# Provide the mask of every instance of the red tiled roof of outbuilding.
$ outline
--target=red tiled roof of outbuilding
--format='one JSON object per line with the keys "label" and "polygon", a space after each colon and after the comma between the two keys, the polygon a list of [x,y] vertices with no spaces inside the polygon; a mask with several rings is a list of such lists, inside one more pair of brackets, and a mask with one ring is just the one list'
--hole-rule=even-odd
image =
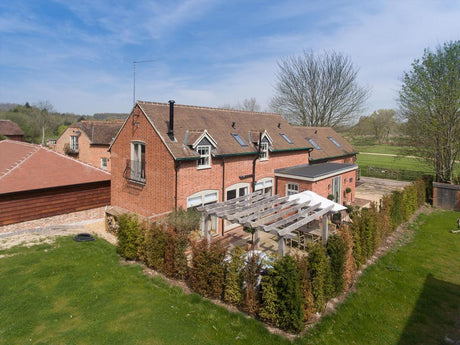
{"label": "red tiled roof of outbuilding", "polygon": [[0,161],[0,194],[70,185],[104,181],[110,180],[110,174],[104,171],[67,156],[58,153],[37,145],[8,140],[0,141],[0,155],[2,158]]}
{"label": "red tiled roof of outbuilding", "polygon": [[0,134],[4,135],[5,136],[19,136],[24,135],[24,133],[18,125],[14,122],[10,120],[4,119],[0,119]]}

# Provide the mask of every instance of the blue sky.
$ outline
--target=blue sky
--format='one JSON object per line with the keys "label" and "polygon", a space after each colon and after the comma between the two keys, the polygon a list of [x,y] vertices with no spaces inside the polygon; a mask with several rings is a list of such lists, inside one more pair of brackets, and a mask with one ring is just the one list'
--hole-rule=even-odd
{"label": "blue sky", "polygon": [[85,114],[101,112],[128,112],[132,109],[133,89],[133,61],[152,60],[156,61],[136,64],[136,99],[164,102],[174,98],[177,103],[207,106],[233,105],[254,96],[265,110],[273,94],[278,60],[302,53],[304,49],[316,51],[333,50],[348,55],[359,70],[359,84],[372,88],[367,107],[368,113],[380,108],[396,108],[402,73],[408,71],[413,60],[422,56],[424,48],[434,48],[446,41],[460,39],[460,2],[451,0],[425,1],[347,1],[235,0],[129,1],[87,0],[25,1],[18,0],[0,3],[0,102],[33,103],[48,100],[58,111]]}

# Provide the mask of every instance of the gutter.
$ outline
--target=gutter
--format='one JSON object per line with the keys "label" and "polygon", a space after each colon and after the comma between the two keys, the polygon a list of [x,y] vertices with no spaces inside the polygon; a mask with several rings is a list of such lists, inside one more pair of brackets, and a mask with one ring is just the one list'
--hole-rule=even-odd
{"label": "gutter", "polygon": [[351,156],[356,155],[360,152],[353,152],[355,153],[346,154],[335,156],[326,157],[317,159],[310,159],[310,163],[311,162],[319,163],[323,161],[325,162],[331,159],[341,158]]}

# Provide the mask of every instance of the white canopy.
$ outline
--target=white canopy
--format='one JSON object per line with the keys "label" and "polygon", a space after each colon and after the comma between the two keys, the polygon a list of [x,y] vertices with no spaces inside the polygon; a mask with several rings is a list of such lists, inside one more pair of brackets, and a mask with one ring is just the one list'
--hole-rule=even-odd
{"label": "white canopy", "polygon": [[327,208],[332,205],[331,212],[338,212],[347,209],[342,205],[321,196],[311,191],[308,190],[303,192],[291,195],[288,200],[289,201],[297,200],[298,204],[310,201],[311,206],[312,205],[320,203],[320,206],[317,208],[323,209]]}

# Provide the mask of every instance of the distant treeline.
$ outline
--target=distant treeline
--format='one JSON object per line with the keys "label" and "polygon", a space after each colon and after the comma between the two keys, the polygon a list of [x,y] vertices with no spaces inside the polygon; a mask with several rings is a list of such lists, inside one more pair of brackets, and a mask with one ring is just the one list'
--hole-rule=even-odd
{"label": "distant treeline", "polygon": [[84,120],[96,120],[100,121],[105,120],[120,119],[124,119],[129,115],[122,113],[98,113],[93,116],[85,115],[79,115],[71,113],[60,113],[54,110],[53,106],[47,102],[41,102],[31,105],[27,102],[23,105],[8,103],[0,103],[0,119],[8,119],[16,123],[23,130],[25,137],[25,141],[35,143],[41,143],[43,139],[43,127],[45,131],[44,140],[51,138],[58,138],[65,130],[69,126],[77,122]]}

